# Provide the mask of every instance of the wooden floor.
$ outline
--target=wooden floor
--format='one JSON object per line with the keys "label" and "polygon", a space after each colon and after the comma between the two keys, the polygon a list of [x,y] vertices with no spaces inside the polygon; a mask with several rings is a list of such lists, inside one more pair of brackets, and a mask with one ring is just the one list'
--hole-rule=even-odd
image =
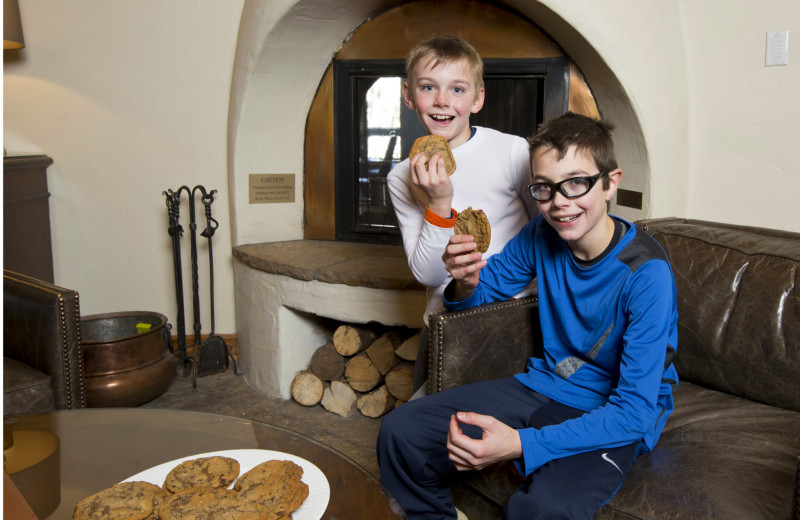
{"label": "wooden floor", "polygon": [[141,407],[202,411],[256,420],[290,429],[319,441],[349,457],[378,478],[378,466],[375,451],[375,442],[381,420],[366,417],[357,412],[347,418],[328,412],[320,405],[305,407],[291,400],[285,401],[268,397],[249,385],[242,376],[235,376],[232,365],[227,371],[197,378],[197,390],[193,391],[191,378],[176,377],[167,392]]}

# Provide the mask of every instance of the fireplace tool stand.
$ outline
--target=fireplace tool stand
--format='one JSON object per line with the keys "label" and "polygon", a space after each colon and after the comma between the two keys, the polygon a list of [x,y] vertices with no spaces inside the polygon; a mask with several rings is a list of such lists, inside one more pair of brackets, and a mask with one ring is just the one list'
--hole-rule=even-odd
{"label": "fireplace tool stand", "polygon": [[[192,376],[193,390],[197,389],[197,377],[211,374],[226,370],[229,366],[229,359],[233,361],[235,374],[239,374],[237,364],[224,340],[215,334],[213,257],[212,238],[218,226],[218,222],[212,216],[211,205],[217,190],[207,191],[203,186],[199,185],[191,189],[187,186],[182,186],[175,191],[170,189],[164,192],[169,220],[168,231],[172,241],[177,312],[177,355],[182,377]],[[206,227],[200,234],[207,239],[208,249],[211,330],[206,339],[201,341],[201,330],[197,238],[197,229],[195,205],[198,194],[205,209]],[[181,238],[183,234],[183,228],[180,224],[180,205],[183,193],[188,196],[190,220],[189,224],[192,292],[193,328],[194,340],[192,345],[187,345],[184,305],[184,295],[181,250]],[[192,356],[188,352],[189,347],[193,347]]]}

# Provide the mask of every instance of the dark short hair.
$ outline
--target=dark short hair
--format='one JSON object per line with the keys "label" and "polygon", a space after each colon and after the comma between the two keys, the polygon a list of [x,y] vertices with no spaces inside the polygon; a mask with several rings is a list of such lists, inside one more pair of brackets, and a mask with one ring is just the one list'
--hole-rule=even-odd
{"label": "dark short hair", "polygon": [[435,35],[420,42],[410,51],[406,59],[406,73],[409,81],[412,85],[415,79],[412,75],[417,64],[425,60],[432,62],[435,66],[441,63],[450,63],[465,60],[472,72],[476,89],[480,90],[483,86],[483,61],[480,55],[474,47],[464,39],[457,36],[445,35]]}
{"label": "dark short hair", "polygon": [[[579,150],[589,152],[600,172],[610,172],[618,167],[614,150],[612,134],[615,125],[605,119],[595,119],[584,115],[568,112],[560,116],[540,124],[537,134],[528,139],[531,162],[535,153],[542,148],[555,149],[559,160],[563,159],[570,148],[574,146]],[[603,176],[603,186],[606,190],[609,185],[608,176]]]}

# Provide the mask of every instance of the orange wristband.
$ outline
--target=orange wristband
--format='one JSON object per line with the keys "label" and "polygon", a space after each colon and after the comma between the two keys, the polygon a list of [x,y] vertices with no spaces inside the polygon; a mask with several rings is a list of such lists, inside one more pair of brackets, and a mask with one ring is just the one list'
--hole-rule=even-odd
{"label": "orange wristband", "polygon": [[435,213],[430,210],[426,207],[425,216],[425,220],[430,223],[438,227],[445,228],[452,228],[455,226],[455,222],[457,215],[456,210],[451,208],[451,214],[450,218],[444,218]]}

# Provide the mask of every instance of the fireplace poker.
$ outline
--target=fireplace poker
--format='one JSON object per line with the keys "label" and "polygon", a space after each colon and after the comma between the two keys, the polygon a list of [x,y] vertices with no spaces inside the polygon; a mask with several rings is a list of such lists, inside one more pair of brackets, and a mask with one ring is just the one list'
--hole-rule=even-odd
{"label": "fireplace poker", "polygon": [[190,231],[190,247],[191,269],[193,322],[194,340],[192,346],[194,347],[193,356],[193,390],[196,390],[196,380],[198,373],[198,360],[200,356],[201,336],[200,308],[197,241],[197,230],[195,206],[195,199],[197,190],[201,189],[204,194],[206,189],[198,185],[193,188],[189,194],[189,199],[190,221],[189,227]]}
{"label": "fireplace poker", "polygon": [[[166,205],[168,210],[169,222],[168,232],[172,240],[172,245],[177,311],[177,342],[179,362],[184,366],[185,376],[188,372],[190,360],[186,351],[185,319],[184,308],[180,237],[183,233],[183,229],[179,222],[180,212],[179,208],[181,192],[184,188],[188,190],[184,185],[175,192],[170,189],[162,193],[166,196]],[[171,341],[167,344],[171,345]]]}
{"label": "fireplace poker", "polygon": [[[210,306],[211,331],[202,344],[198,358],[198,369],[201,376],[226,370],[228,366],[229,349],[224,340],[215,334],[214,280],[213,267],[213,255],[212,238],[218,226],[218,222],[212,216],[211,208],[216,190],[211,190],[207,195],[203,188],[201,201],[204,206],[207,225],[200,235],[207,239],[208,247]],[[235,358],[234,360],[234,372],[238,373]]]}

